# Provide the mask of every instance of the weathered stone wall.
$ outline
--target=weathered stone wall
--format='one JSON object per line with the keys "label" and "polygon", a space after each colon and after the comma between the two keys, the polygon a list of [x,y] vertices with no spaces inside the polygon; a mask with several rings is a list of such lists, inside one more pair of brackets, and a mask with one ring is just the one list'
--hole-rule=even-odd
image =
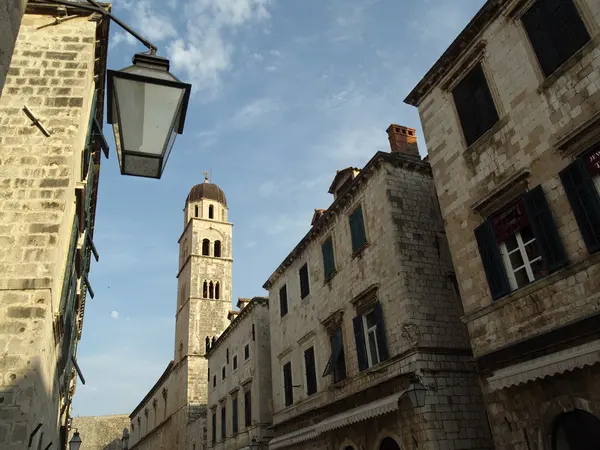
{"label": "weathered stone wall", "polygon": [[2,95],[3,87],[5,82],[7,73],[9,68],[21,22],[27,4],[27,0],[6,0],[0,3],[0,98]]}
{"label": "weathered stone wall", "polygon": [[107,416],[94,416],[74,417],[72,420],[71,430],[69,434],[69,440],[71,439],[75,429],[79,432],[82,442],[80,450],[122,450],[121,441],[124,429],[129,427],[129,419],[128,415],[111,415]]}
{"label": "weathered stone wall", "polygon": [[[41,423],[35,437],[44,443],[59,442],[58,427],[65,417],[59,420],[60,397],[56,365],[62,336],[54,336],[53,324],[59,310],[63,278],[75,211],[75,185],[85,186],[81,176],[82,159],[95,83],[94,79],[97,21],[82,16],[55,27],[37,28],[53,20],[53,15],[28,13],[23,18],[13,57],[0,103],[0,280],[0,374],[0,447],[7,450],[24,448],[33,430]],[[48,138],[31,121],[21,109],[28,107],[50,133]]]}
{"label": "weathered stone wall", "polygon": [[[500,16],[482,33],[480,40],[487,42],[484,61],[488,80],[500,112],[500,127],[470,147],[466,149],[450,92],[437,87],[423,99],[419,109],[453,258],[455,265],[474,352],[479,355],[591,313],[597,309],[597,302],[588,301],[590,296],[600,291],[599,270],[596,257],[590,259],[558,175],[572,160],[554,145],[600,111],[600,48],[597,37],[581,50],[563,69],[546,79],[541,76],[536,58],[519,21]],[[524,170],[530,170],[528,184],[531,188],[541,183],[551,208],[570,263],[567,268],[493,303],[473,231],[483,220],[472,207],[512,177]],[[595,24],[594,29],[600,24],[600,2],[583,0],[575,3],[586,5],[584,18]]]}
{"label": "weathered stone wall", "polygon": [[[265,299],[257,298],[247,305],[220,338],[209,353],[208,364],[210,377],[208,394],[207,447],[217,450],[237,449],[247,446],[253,436],[268,436],[269,432],[265,429],[270,423],[272,415],[271,400],[272,391],[271,380],[271,361],[269,327],[269,307]],[[251,400],[252,422],[249,427],[245,427],[245,393],[251,391]],[[232,422],[232,399],[237,396],[238,412],[238,432],[233,435]],[[226,405],[226,440],[221,439],[221,402]],[[212,445],[212,413],[215,409],[217,413],[217,430],[216,445]],[[244,347],[249,345],[249,359],[244,359]],[[237,367],[234,371],[234,357],[237,358]],[[225,368],[225,378],[221,377],[223,368]],[[229,362],[226,360],[229,353]]]}
{"label": "weathered stone wall", "polygon": [[[323,417],[334,414],[331,404],[347,398],[347,410],[363,403],[354,397],[392,379],[398,393],[406,380],[402,375],[419,370],[423,373],[453,367],[474,378],[473,366],[467,363],[469,348],[464,326],[460,322],[460,306],[448,277],[452,268],[428,163],[400,156],[378,160],[376,154],[374,163],[366,170],[371,172],[368,178],[344,196],[341,208],[281,273],[270,278],[273,283],[269,288],[270,307],[274,424],[282,424],[276,431],[277,436],[297,429],[302,425],[295,418],[327,405]],[[372,285],[378,285],[376,297],[382,308],[390,360],[368,370],[359,371],[352,319],[358,315],[352,300]],[[343,314],[342,329],[346,366],[348,378],[334,387],[332,377],[321,377],[331,353],[329,334],[321,322],[336,312]],[[478,448],[489,448],[490,444],[486,423],[481,416],[483,402],[480,390],[476,389],[457,409],[456,416],[478,410],[480,419],[471,421],[470,428],[476,430]],[[362,208],[368,244],[361,254],[353,257],[348,217],[359,204]],[[302,350],[315,346],[318,392],[307,397]],[[336,274],[327,284],[324,280],[321,244],[329,234],[333,237]],[[452,434],[439,422],[428,425],[438,434],[425,440],[449,446],[458,439],[467,439],[466,430]],[[294,404],[284,407],[282,364],[292,360],[292,384],[302,386],[293,390]],[[298,273],[301,266],[307,262],[310,275],[310,294],[301,301]],[[289,314],[280,317],[279,289],[286,283]],[[432,402],[438,402],[437,393],[429,393]],[[455,420],[450,412],[446,420]],[[440,382],[432,375],[431,382]],[[443,420],[443,413],[434,420]]]}

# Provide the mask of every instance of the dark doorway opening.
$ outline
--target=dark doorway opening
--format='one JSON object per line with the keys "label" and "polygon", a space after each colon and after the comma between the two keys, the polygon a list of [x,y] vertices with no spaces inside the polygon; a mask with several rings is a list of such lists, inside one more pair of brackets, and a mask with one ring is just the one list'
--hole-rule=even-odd
{"label": "dark doorway opening", "polygon": [[390,438],[391,437],[387,437],[385,438],[384,438],[380,445],[379,450],[400,450],[399,446],[394,439]]}
{"label": "dark doorway opening", "polygon": [[576,410],[559,415],[554,424],[552,435],[552,446],[553,450],[600,450],[600,419],[593,415],[583,410]]}

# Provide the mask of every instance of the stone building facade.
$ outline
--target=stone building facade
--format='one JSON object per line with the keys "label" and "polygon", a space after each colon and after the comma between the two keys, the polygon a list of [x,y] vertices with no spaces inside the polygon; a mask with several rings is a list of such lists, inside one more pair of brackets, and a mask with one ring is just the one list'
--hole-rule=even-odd
{"label": "stone building facade", "polygon": [[271,434],[267,428],[271,425],[272,413],[271,353],[270,348],[269,317],[269,306],[268,299],[263,297],[255,297],[251,299],[240,298],[237,304],[239,311],[230,311],[231,324],[214,342],[207,340],[208,378],[210,384],[208,394],[208,417],[207,448],[215,450],[230,450],[247,449],[253,439],[265,442],[270,438]]}
{"label": "stone building facade", "polygon": [[109,415],[105,416],[74,417],[71,422],[71,429],[69,433],[69,442],[75,430],[79,433],[82,441],[80,450],[124,450],[122,440],[124,429],[129,427],[129,415]]}
{"label": "stone building facade", "polygon": [[94,295],[88,280],[91,255],[98,256],[93,243],[95,213],[102,138],[104,79],[109,21],[73,7],[70,12],[74,19],[49,27],[59,13],[55,5],[42,5],[32,0],[28,5],[20,27],[0,103],[0,356],[0,447],[4,450],[20,450],[24,448],[63,449],[66,443],[70,406],[75,387],[77,343],[81,335],[86,298]]}
{"label": "stone building facade", "polygon": [[598,159],[600,152],[600,2],[593,0],[545,0],[525,1],[489,0],[404,101],[418,107],[464,306],[463,321],[467,324],[497,449],[595,449],[600,441],[600,310],[600,208]]}
{"label": "stone building facade", "polygon": [[[429,163],[420,159],[414,129],[393,125],[388,128],[391,153],[377,152],[363,169],[349,168],[338,171],[329,191],[335,197],[329,209],[316,211],[309,231],[270,277],[264,286],[269,291],[273,400],[273,429],[275,436],[269,443],[269,449],[352,449],[379,450],[417,448],[421,449],[492,448],[485,412],[465,328],[458,318],[463,315],[453,282],[453,272]],[[428,389],[423,407],[413,407],[406,393],[410,383],[417,380]]]}
{"label": "stone building facade", "polygon": [[184,211],[184,230],[178,241],[179,245],[178,292],[176,304],[176,330],[173,359],[155,385],[131,414],[130,449],[171,450],[178,449],[201,450],[205,441],[208,361],[205,357],[207,336],[219,336],[227,327],[231,307],[232,263],[232,223],[228,222],[228,212],[225,194],[217,185],[208,182],[208,177],[204,182],[193,187],[186,200]]}
{"label": "stone building facade", "polygon": [[14,50],[15,44],[23,15],[27,5],[27,0],[7,0],[0,3],[0,97],[2,96],[2,92]]}

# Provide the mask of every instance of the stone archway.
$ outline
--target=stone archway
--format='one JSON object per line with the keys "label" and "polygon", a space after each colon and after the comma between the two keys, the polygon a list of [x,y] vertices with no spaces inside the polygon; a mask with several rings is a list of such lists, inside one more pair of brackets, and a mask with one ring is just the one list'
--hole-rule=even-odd
{"label": "stone archway", "polygon": [[379,448],[379,450],[401,450],[399,445],[398,444],[393,438],[389,437],[385,437],[381,442]]}
{"label": "stone archway", "polygon": [[558,415],[554,424],[552,432],[552,450],[600,450],[600,419],[594,415],[586,411],[577,409]]}

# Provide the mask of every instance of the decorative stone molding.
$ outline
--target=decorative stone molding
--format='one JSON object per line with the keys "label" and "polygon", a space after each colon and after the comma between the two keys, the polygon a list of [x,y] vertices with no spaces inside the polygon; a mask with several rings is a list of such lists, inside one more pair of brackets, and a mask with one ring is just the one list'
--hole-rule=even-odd
{"label": "decorative stone molding", "polygon": [[488,217],[527,191],[529,178],[531,172],[529,168],[523,168],[507,178],[487,194],[477,200],[471,207],[475,211],[479,213],[482,217]]}
{"label": "decorative stone molding", "polygon": [[372,284],[356,296],[351,302],[356,310],[357,314],[361,314],[365,312],[372,307],[377,303],[377,294],[379,286],[378,284]]}
{"label": "decorative stone molding", "polygon": [[563,152],[566,156],[575,157],[600,142],[600,111],[598,111],[587,120],[576,128],[559,139],[555,146],[559,150]]}
{"label": "decorative stone molding", "polygon": [[420,339],[421,333],[417,324],[411,322],[407,322],[401,325],[401,336],[408,342],[411,347],[417,347]]}
{"label": "decorative stone molding", "polygon": [[343,318],[343,313],[344,313],[342,309],[338,309],[328,316],[328,317],[321,321],[321,323],[325,328],[327,330],[328,334],[332,334],[335,330],[337,328],[342,324]]}

